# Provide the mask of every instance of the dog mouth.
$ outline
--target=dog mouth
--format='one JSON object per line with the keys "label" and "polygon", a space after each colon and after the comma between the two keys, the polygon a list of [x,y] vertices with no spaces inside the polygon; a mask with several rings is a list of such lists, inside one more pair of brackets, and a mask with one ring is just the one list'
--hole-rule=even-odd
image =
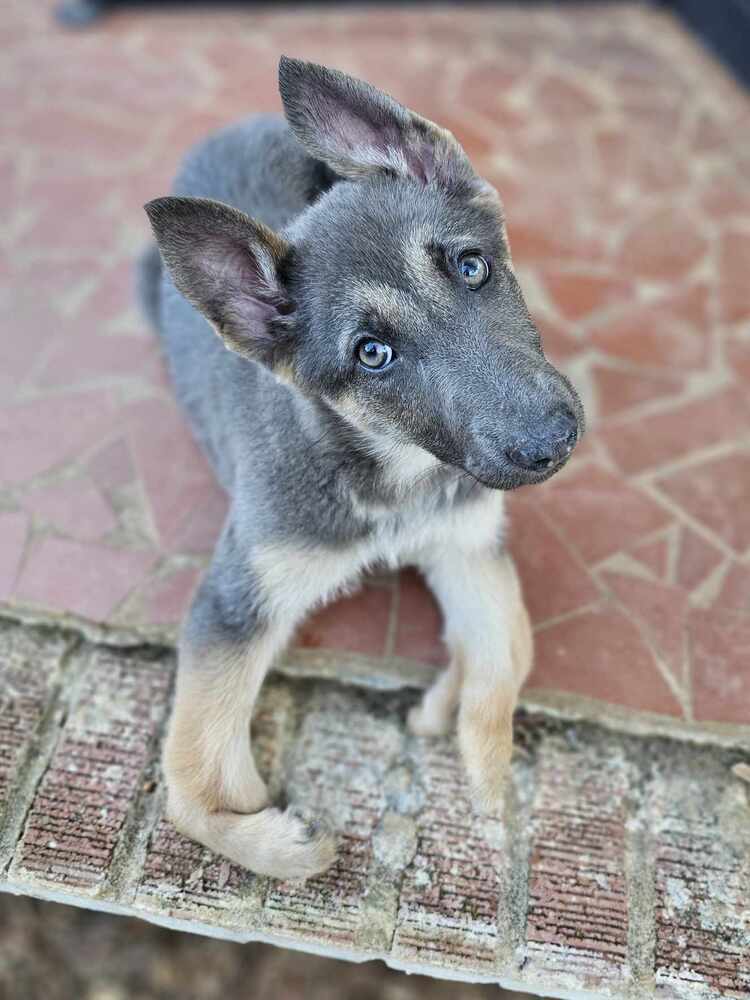
{"label": "dog mouth", "polygon": [[538,468],[520,468],[507,459],[499,463],[492,470],[485,468],[479,470],[463,465],[455,466],[488,489],[510,491],[526,486],[537,485],[544,483],[565,467],[569,461],[576,445],[572,445],[559,460],[550,462]]}

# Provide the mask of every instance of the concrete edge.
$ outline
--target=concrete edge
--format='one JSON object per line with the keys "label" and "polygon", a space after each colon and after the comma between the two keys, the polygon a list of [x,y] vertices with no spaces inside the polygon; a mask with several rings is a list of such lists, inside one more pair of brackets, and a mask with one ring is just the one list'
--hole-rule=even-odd
{"label": "concrete edge", "polygon": [[550,1000],[602,1000],[602,992],[561,990],[548,984],[494,975],[482,976],[461,975],[458,970],[437,965],[412,965],[402,962],[385,952],[361,952],[332,945],[318,946],[314,941],[258,932],[240,933],[212,924],[205,924],[195,920],[182,920],[160,912],[87,895],[52,891],[25,881],[22,886],[7,879],[0,881],[0,892],[7,893],[118,916],[140,919],[165,929],[244,944],[256,942],[328,958],[357,963],[380,961],[396,971],[448,981],[497,986],[502,989],[526,993],[538,986]]}
{"label": "concrete edge", "polygon": [[[552,690],[530,689],[521,693],[520,708],[572,722],[591,722],[617,733],[634,736],[661,736],[690,743],[742,749],[750,753],[750,725],[691,721],[628,708],[585,696]],[[376,658],[349,652],[290,649],[275,666],[274,671],[288,677],[333,680],[345,685],[388,691],[403,689],[425,689],[430,678],[431,665],[401,657]],[[96,623],[72,614],[59,614],[31,609],[0,602],[0,618],[10,622],[65,630],[92,643],[123,649],[148,645],[173,651],[176,644],[176,629],[132,629]]]}

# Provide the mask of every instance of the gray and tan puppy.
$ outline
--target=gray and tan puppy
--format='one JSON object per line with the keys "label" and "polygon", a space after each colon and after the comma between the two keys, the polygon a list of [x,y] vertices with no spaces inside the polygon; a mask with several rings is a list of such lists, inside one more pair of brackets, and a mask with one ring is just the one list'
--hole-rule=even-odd
{"label": "gray and tan puppy", "polygon": [[248,726],[264,675],[303,617],[375,565],[420,567],[441,605],[452,662],[408,720],[416,734],[445,733],[458,707],[458,736],[477,810],[498,810],[512,747],[512,715],[533,652],[530,629],[515,570],[505,547],[502,491],[545,480],[564,464],[582,431],[582,407],[571,385],[545,358],[512,268],[500,200],[494,189],[479,177],[453,136],[363,82],[320,66],[282,58],[279,81],[286,117],[254,117],[212,136],[187,155],[171,195],[146,205],[160,253],[146,252],[141,271],[142,296],[163,340],[178,395],[231,500],[230,514],[181,632],[176,699],[164,757],[169,815],[179,830],[253,871],[279,877],[308,877],[330,866],[335,853],[333,836],[289,810],[274,808],[253,760]]}

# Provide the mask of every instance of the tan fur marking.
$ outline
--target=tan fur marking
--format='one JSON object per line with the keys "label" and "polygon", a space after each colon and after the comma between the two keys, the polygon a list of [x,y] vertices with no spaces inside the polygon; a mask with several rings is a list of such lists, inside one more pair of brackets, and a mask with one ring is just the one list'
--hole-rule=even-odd
{"label": "tan fur marking", "polygon": [[458,738],[476,806],[481,812],[497,813],[501,807],[512,749],[512,719],[520,688],[532,665],[532,634],[517,575],[510,556],[486,552],[472,556],[453,552],[427,558],[424,569],[442,607],[445,622],[446,640],[453,655],[449,674],[441,676],[426,696],[410,722],[415,732],[440,731],[441,726],[447,725],[457,697],[460,701],[458,720]]}
{"label": "tan fur marking", "polygon": [[255,812],[267,803],[267,792],[255,766],[250,747],[250,719],[255,701],[268,668],[282,642],[263,638],[254,642],[245,650],[215,648],[202,654],[203,662],[196,662],[196,653],[184,644],[180,647],[180,664],[173,712],[165,748],[164,767],[169,780],[170,793],[179,789],[179,795],[197,804],[209,812],[225,809],[241,812]]}
{"label": "tan fur marking", "polygon": [[202,664],[193,663],[194,652],[183,645],[180,651],[181,665],[172,719],[164,753],[164,769],[168,786],[168,815],[179,831],[254,872],[280,878],[306,878],[325,870],[335,859],[335,842],[329,832],[315,827],[294,813],[269,807],[266,788],[256,768],[250,747],[250,717],[262,680],[279,646],[287,639],[286,630],[252,641],[247,650],[215,649],[205,654]]}
{"label": "tan fur marking", "polygon": [[458,705],[462,679],[462,664],[459,658],[454,657],[450,665],[442,671],[438,678],[423,696],[421,703],[410,710],[407,721],[411,731],[417,736],[439,736],[447,734],[452,726],[454,713]]}

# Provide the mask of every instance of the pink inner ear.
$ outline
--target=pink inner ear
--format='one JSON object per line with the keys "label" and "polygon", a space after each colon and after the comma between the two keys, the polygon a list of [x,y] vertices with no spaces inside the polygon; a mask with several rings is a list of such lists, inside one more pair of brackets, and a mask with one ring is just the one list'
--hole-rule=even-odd
{"label": "pink inner ear", "polygon": [[241,295],[232,301],[231,306],[228,304],[227,312],[232,312],[234,336],[245,337],[248,341],[255,340],[273,340],[269,325],[274,319],[278,318],[279,312],[273,304],[266,303],[246,295]]}
{"label": "pink inner ear", "polygon": [[206,244],[201,257],[202,268],[216,288],[216,298],[222,300],[222,310],[227,317],[231,317],[234,337],[245,337],[249,340],[272,340],[272,335],[269,326],[272,321],[289,310],[279,296],[279,289],[271,284],[264,275],[251,248],[235,241],[216,238]]}
{"label": "pink inner ear", "polygon": [[204,242],[201,257],[202,268],[213,280],[220,280],[227,285],[258,290],[267,287],[267,283],[250,248],[230,239],[213,238]]}
{"label": "pink inner ear", "polygon": [[429,143],[421,142],[417,150],[409,149],[406,152],[406,159],[409,172],[424,184],[428,183],[435,178],[435,165],[434,152]]}
{"label": "pink inner ear", "polygon": [[[355,114],[345,110],[335,115],[328,128],[330,147],[334,154],[339,150],[344,151],[356,162],[364,154],[367,159],[386,162],[388,158],[389,143],[388,129],[384,127],[381,131]],[[367,157],[367,150],[371,151],[373,156]]]}

